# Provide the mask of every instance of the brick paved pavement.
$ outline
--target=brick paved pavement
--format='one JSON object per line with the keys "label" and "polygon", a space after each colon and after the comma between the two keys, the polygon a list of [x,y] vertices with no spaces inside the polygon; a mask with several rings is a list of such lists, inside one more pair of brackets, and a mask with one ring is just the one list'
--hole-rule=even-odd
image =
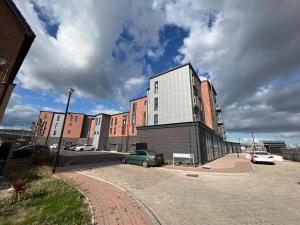
{"label": "brick paved pavement", "polygon": [[[247,158],[246,160],[245,154],[240,154],[238,159],[237,154],[230,154],[218,159],[213,161],[209,163],[205,164],[205,167],[201,166],[197,167],[175,166],[171,165],[167,165],[160,168],[179,170],[189,171],[200,172],[223,173],[242,173],[251,172],[253,169],[252,164]],[[206,168],[208,167],[209,169]]]}
{"label": "brick paved pavement", "polygon": [[140,205],[127,193],[107,183],[94,178],[89,177],[76,172],[77,171],[71,171],[67,172],[60,172],[56,175],[66,179],[80,189],[89,199],[93,209],[94,215],[95,223],[100,225],[104,224],[105,225],[153,225],[155,224],[150,217]]}
{"label": "brick paved pavement", "polygon": [[242,225],[246,224],[251,225],[299,225],[300,217],[300,184],[300,164],[291,162],[280,162],[275,165],[254,165],[254,171],[250,173],[237,174],[237,173],[220,174],[210,173],[198,173],[200,177],[186,177],[187,171],[177,171],[154,168],[145,168],[133,165],[120,165],[105,166],[88,170],[82,170],[83,173],[109,181],[119,186],[128,190],[136,197],[144,203],[156,216],[162,224],[175,225],[197,225],[201,224],[210,225]]}

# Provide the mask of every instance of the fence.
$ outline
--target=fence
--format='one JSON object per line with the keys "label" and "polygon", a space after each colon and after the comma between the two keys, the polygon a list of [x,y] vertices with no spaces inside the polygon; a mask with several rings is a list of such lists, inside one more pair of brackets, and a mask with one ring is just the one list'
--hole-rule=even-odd
{"label": "fence", "polygon": [[300,162],[300,148],[295,148],[291,149],[281,149],[282,155],[283,158],[287,160],[295,161]]}

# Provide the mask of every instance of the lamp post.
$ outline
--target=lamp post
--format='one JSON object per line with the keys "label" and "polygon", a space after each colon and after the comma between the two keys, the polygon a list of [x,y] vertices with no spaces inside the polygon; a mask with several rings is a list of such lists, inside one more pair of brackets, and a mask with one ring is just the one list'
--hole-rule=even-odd
{"label": "lamp post", "polygon": [[55,159],[53,165],[53,170],[52,168],[53,175],[56,171],[56,168],[58,163],[60,147],[61,145],[63,135],[65,124],[66,119],[68,111],[70,101],[71,97],[71,95],[76,91],[72,88],[68,88],[68,99],[64,116],[62,128],[59,139],[58,144],[57,150],[55,155]]}

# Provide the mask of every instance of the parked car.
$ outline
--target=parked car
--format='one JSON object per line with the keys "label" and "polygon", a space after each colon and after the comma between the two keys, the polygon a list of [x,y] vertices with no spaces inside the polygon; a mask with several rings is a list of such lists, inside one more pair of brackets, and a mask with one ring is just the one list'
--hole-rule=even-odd
{"label": "parked car", "polygon": [[64,150],[68,150],[73,151],[75,150],[76,146],[78,146],[78,144],[70,144],[72,145],[68,145],[64,147]]}
{"label": "parked car", "polygon": [[252,156],[251,159],[252,162],[255,163],[270,163],[274,165],[275,163],[274,157],[269,153],[264,151],[255,151]]}
{"label": "parked car", "polygon": [[146,167],[153,166],[164,165],[164,159],[163,154],[158,153],[154,151],[148,150],[137,150],[127,155],[126,155],[122,158],[122,162],[125,163],[141,165],[146,168]]}
{"label": "parked car", "polygon": [[49,146],[50,149],[54,149],[58,148],[58,144],[56,143]]}
{"label": "parked car", "polygon": [[75,147],[75,151],[91,151],[95,150],[95,149],[93,145],[86,144],[84,145],[80,145]]}
{"label": "parked car", "polygon": [[33,146],[31,145],[27,145],[23,146],[19,147],[21,146],[19,146],[13,149],[12,152],[12,158],[28,158],[32,156],[33,150]]}

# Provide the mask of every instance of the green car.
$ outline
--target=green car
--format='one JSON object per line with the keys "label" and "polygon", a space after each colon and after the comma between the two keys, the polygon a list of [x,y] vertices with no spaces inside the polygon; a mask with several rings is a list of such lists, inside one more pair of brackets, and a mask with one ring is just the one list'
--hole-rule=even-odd
{"label": "green car", "polygon": [[122,158],[122,162],[125,163],[141,165],[144,167],[163,165],[164,165],[164,161],[163,154],[157,153],[153,151],[149,150],[138,150],[126,155]]}

